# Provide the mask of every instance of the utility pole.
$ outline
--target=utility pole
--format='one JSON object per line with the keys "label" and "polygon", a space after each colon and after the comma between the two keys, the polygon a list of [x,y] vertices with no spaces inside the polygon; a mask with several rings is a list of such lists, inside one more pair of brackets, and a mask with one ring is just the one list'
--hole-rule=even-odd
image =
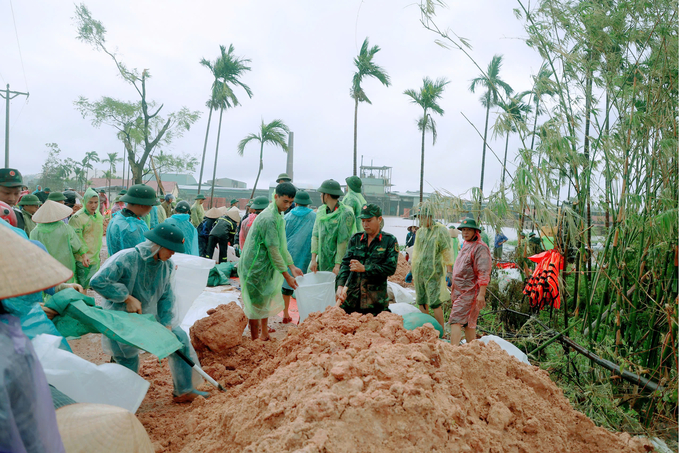
{"label": "utility pole", "polygon": [[10,100],[20,95],[25,95],[28,99],[29,93],[18,92],[9,90],[9,84],[6,85],[6,90],[0,92],[0,96],[6,100],[6,111],[5,134],[5,162],[4,167],[7,168],[9,167],[9,120],[10,104]]}

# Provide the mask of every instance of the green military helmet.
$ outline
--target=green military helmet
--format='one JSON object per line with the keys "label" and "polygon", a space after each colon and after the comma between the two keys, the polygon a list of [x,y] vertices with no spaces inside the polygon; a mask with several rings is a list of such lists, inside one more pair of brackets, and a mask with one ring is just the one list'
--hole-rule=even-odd
{"label": "green military helmet", "polygon": [[100,194],[104,194],[106,193],[105,189],[100,189],[99,192]]}
{"label": "green military helmet", "polygon": [[535,232],[531,232],[529,235],[530,238],[532,238],[536,236],[536,233]]}
{"label": "green military helmet", "polygon": [[36,195],[28,194],[26,196],[25,194],[17,204],[20,206],[39,206],[42,204],[39,199]]}
{"label": "green military helmet", "polygon": [[180,201],[175,207],[175,212],[181,214],[185,214],[190,212],[191,211],[191,207],[187,201]]}
{"label": "green military helmet", "polygon": [[155,191],[150,187],[144,184],[137,184],[130,187],[126,194],[119,199],[124,202],[138,205],[151,206],[155,206],[159,204],[157,200]]}
{"label": "green military helmet", "polygon": [[333,179],[329,179],[324,181],[317,191],[326,194],[331,195],[340,196],[344,195],[339,183]]}
{"label": "green military helmet", "polygon": [[[184,253],[185,249],[184,245],[185,239],[181,230],[175,226],[165,223],[161,223],[152,230],[144,232],[145,237],[152,242],[172,251],[180,253]],[[132,190],[134,186],[129,190],[132,191]]]}
{"label": "green military helmet", "polygon": [[356,176],[350,176],[345,179],[346,182],[348,186],[352,191],[360,193],[361,191],[362,186],[362,182],[360,178]]}
{"label": "green military helmet", "polygon": [[0,186],[9,187],[19,187],[23,186],[23,181],[21,173],[18,170],[10,168],[4,168],[0,170]]}
{"label": "green military helmet", "polygon": [[45,193],[50,193],[51,191],[51,189],[47,187],[48,188],[44,188],[43,191]]}
{"label": "green military helmet", "polygon": [[57,202],[66,200],[66,198],[62,192],[53,192],[49,194],[47,199],[50,200]]}
{"label": "green military helmet", "polygon": [[251,199],[247,202],[246,207],[250,208],[252,205],[254,200],[252,199]]}
{"label": "green military helmet", "polygon": [[277,184],[279,182],[291,182],[291,180],[290,176],[286,173],[280,173],[276,180]]}
{"label": "green military helmet", "polygon": [[267,208],[269,204],[269,200],[268,198],[264,196],[259,196],[261,197],[256,197],[253,201],[251,208],[255,210],[262,210]]}
{"label": "green military helmet", "polygon": [[375,217],[382,217],[382,210],[378,205],[370,203],[363,206],[359,215],[359,219],[369,219]]}
{"label": "green military helmet", "polygon": [[307,206],[311,204],[311,199],[309,195],[306,191],[302,190],[298,190],[295,195],[294,202],[298,205],[302,205]]}
{"label": "green military helmet", "polygon": [[233,205],[238,203],[238,199],[237,199],[234,198],[230,200],[230,205]]}
{"label": "green military helmet", "polygon": [[476,221],[472,218],[465,218],[458,227],[459,230],[462,230],[464,228],[468,228],[475,229],[481,232],[482,230],[480,226],[478,226]]}
{"label": "green military helmet", "polygon": [[127,190],[126,189],[122,189],[118,194],[118,195],[122,196],[126,194],[127,192]]}
{"label": "green military helmet", "polygon": [[204,200],[207,198],[202,194],[198,194],[195,198],[195,200]]}

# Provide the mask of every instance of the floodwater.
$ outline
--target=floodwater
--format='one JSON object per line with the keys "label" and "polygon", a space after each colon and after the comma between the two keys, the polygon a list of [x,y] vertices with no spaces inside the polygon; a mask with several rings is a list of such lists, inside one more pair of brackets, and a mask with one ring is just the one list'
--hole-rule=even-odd
{"label": "floodwater", "polygon": [[[418,221],[414,219],[409,219],[393,216],[384,216],[385,227],[382,229],[396,236],[400,245],[405,245],[407,230],[408,227],[414,225],[418,225]],[[517,240],[517,231],[513,228],[507,227],[503,227],[502,232],[507,236],[509,240]],[[492,242],[495,237],[495,231],[490,228],[484,228]],[[504,249],[513,249],[515,248],[506,244]],[[446,224],[447,227],[452,225],[457,227],[459,224]]]}

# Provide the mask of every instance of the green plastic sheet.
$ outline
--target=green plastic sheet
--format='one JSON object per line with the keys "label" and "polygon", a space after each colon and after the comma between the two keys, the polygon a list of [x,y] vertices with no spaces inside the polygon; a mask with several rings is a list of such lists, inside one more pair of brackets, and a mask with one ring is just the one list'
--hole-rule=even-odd
{"label": "green plastic sheet", "polygon": [[442,327],[436,319],[432,316],[428,314],[422,313],[408,313],[403,316],[403,325],[406,330],[414,330],[419,327],[423,326],[424,324],[429,323],[433,325],[435,329],[439,332],[439,338],[443,337],[444,331]]}
{"label": "green plastic sheet", "polygon": [[234,274],[235,263],[229,262],[224,262],[226,263],[217,264],[210,270],[207,282],[207,287],[212,287],[231,284],[229,282],[230,277]]}

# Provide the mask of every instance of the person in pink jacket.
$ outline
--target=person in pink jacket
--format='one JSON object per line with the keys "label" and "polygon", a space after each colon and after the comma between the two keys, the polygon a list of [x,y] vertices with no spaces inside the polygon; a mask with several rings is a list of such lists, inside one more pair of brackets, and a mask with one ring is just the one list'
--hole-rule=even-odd
{"label": "person in pink jacket", "polygon": [[476,339],[476,331],[477,319],[480,311],[485,305],[485,296],[488,283],[489,284],[492,265],[491,254],[489,248],[482,240],[480,235],[481,229],[473,218],[466,218],[458,228],[461,232],[464,242],[453,268],[451,293],[452,307],[449,322],[451,326],[451,345],[459,346],[464,331],[467,344]]}

